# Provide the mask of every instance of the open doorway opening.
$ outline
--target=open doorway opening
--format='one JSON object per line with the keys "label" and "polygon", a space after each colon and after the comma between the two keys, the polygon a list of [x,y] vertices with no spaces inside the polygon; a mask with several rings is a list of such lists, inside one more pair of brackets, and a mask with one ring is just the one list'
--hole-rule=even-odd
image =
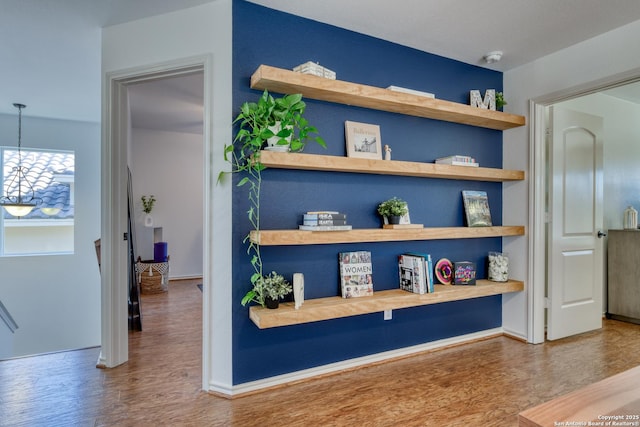
{"label": "open doorway opening", "polygon": [[[129,359],[148,358],[150,353],[168,354],[177,335],[190,342],[189,348],[198,350],[180,356],[184,360],[190,355],[201,354],[204,213],[204,170],[203,166],[204,140],[203,126],[204,72],[201,70],[136,82],[127,86],[130,117],[130,135],[128,143],[128,165],[131,172],[133,234],[136,284],[140,292],[138,305],[140,312],[142,331],[129,331]],[[196,361],[192,369],[200,368]]]}
{"label": "open doorway opening", "polygon": [[[552,179],[549,167],[552,161],[549,155],[549,107],[566,109],[603,118],[603,165],[602,169],[603,195],[601,206],[603,224],[601,228],[594,227],[594,233],[607,234],[608,230],[623,228],[623,211],[627,206],[639,205],[640,191],[633,183],[640,179],[637,164],[640,159],[640,148],[636,142],[640,136],[640,127],[636,119],[640,113],[640,84],[637,76],[620,78],[613,77],[607,82],[599,82],[592,87],[569,90],[532,101],[532,112],[534,116],[534,132],[532,148],[532,172],[539,177],[533,184],[532,199],[532,229],[536,235],[532,237],[533,275],[533,303],[532,342],[543,342],[548,325],[546,311],[552,302],[548,299],[554,292],[554,283],[546,279],[553,274],[553,266],[546,263],[549,238],[547,233],[551,214],[548,209],[548,189]],[[603,267],[603,273],[598,279],[603,283],[600,316],[607,312],[607,236],[601,236],[603,248],[599,261]]]}
{"label": "open doorway opening", "polygon": [[[179,262],[172,274],[169,268],[168,277],[198,279],[206,287],[208,275],[203,269],[206,249],[202,236],[209,233],[204,221],[204,207],[205,193],[209,190],[205,177],[207,151],[204,110],[206,102],[204,79],[205,63],[177,63],[162,66],[108,74],[108,116],[103,148],[103,206],[109,207],[103,212],[101,252],[103,256],[102,293],[103,318],[102,323],[102,351],[98,363],[98,367],[114,367],[128,360],[128,277],[132,263],[127,240],[122,238],[128,227],[127,198],[128,170],[138,165],[137,175],[142,184],[132,184],[131,199],[133,223],[142,221],[131,236],[140,235],[140,250],[136,244],[133,251],[143,250],[144,259],[153,249],[153,241],[161,234],[168,247],[170,238]],[[144,227],[141,196],[152,188],[155,193],[157,227]],[[198,220],[185,220],[185,210]],[[161,197],[164,201],[164,209],[159,209]]]}

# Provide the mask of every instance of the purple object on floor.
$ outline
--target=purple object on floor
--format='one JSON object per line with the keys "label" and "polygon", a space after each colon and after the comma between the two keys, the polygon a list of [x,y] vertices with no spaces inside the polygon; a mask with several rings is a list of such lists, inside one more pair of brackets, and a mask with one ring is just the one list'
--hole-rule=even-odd
{"label": "purple object on floor", "polygon": [[154,244],[154,261],[157,262],[166,262],[168,258],[168,251],[167,242],[158,242]]}

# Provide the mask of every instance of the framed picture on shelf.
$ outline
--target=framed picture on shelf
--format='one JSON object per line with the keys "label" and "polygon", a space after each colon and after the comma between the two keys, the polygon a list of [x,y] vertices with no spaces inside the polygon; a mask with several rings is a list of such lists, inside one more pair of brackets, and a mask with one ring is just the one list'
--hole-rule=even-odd
{"label": "framed picture on shelf", "polygon": [[345,133],[347,157],[352,157],[382,160],[382,155],[380,129],[379,125],[345,121]]}
{"label": "framed picture on shelf", "polygon": [[463,201],[467,224],[468,227],[477,227],[492,226],[492,222],[487,193],[484,191],[468,191],[462,191]]}

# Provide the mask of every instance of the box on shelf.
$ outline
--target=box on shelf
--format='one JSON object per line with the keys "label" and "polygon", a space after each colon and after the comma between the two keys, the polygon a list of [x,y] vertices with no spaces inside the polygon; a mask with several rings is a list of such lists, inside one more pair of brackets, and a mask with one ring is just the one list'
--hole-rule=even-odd
{"label": "box on shelf", "polygon": [[304,74],[309,74],[334,80],[336,79],[336,74],[335,72],[316,63],[309,61],[293,68],[293,72],[298,72]]}
{"label": "box on shelf", "polygon": [[454,285],[476,285],[476,267],[475,263],[467,261],[460,262],[454,262]]}

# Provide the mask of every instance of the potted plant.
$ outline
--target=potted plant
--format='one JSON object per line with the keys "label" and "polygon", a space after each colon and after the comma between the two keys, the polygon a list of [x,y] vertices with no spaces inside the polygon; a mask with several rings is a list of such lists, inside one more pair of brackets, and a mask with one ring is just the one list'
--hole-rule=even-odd
{"label": "potted plant", "polygon": [[306,106],[301,94],[291,94],[278,98],[272,97],[266,89],[257,102],[246,102],[241,106],[241,110],[233,123],[239,123],[240,129],[234,141],[240,142],[243,147],[250,148],[253,152],[257,152],[264,147],[265,140],[271,149],[279,151],[289,151],[298,152],[302,151],[308,141],[314,141],[326,148],[324,140],[319,136],[312,137],[311,134],[317,133],[317,129],[311,125],[303,116]]}
{"label": "potted plant", "polygon": [[143,208],[143,212],[145,213],[144,223],[145,227],[153,227],[153,218],[151,215],[156,199],[154,195],[146,196],[141,196],[141,200]]}
{"label": "potted plant", "polygon": [[394,197],[379,204],[377,210],[382,217],[387,218],[388,224],[400,224],[400,218],[408,213],[408,207],[406,202],[396,197]]}
{"label": "potted plant", "polygon": [[254,282],[253,287],[243,298],[241,302],[243,306],[251,302],[255,302],[260,305],[272,309],[278,308],[280,300],[292,292],[292,286],[283,276],[273,271],[269,275],[263,276]]}
{"label": "potted plant", "polygon": [[503,92],[496,92],[495,95],[495,99],[496,109],[501,110],[502,110],[503,106],[506,105],[507,105],[507,103],[504,98]]}
{"label": "potted plant", "polygon": [[[224,159],[232,165],[231,170],[219,172],[218,182],[222,181],[226,174],[239,172],[245,174],[238,183],[237,187],[248,186],[247,196],[250,204],[247,214],[253,230],[258,234],[260,229],[260,198],[261,172],[266,168],[260,160],[260,152],[265,146],[270,138],[276,138],[275,146],[285,147],[288,143],[291,151],[302,151],[308,141],[313,141],[326,148],[324,140],[319,136],[312,137],[311,133],[317,133],[316,128],[310,125],[303,116],[306,106],[300,94],[286,95],[280,98],[274,98],[265,90],[257,102],[245,102],[233,122],[238,125],[239,129],[232,143],[224,146]],[[252,300],[264,306],[264,296],[261,290],[265,277],[263,273],[260,245],[251,240],[249,231],[245,239],[249,244],[248,252],[254,272],[250,280],[253,287],[242,300],[244,305]],[[280,129],[274,132],[277,121],[280,125]]]}

